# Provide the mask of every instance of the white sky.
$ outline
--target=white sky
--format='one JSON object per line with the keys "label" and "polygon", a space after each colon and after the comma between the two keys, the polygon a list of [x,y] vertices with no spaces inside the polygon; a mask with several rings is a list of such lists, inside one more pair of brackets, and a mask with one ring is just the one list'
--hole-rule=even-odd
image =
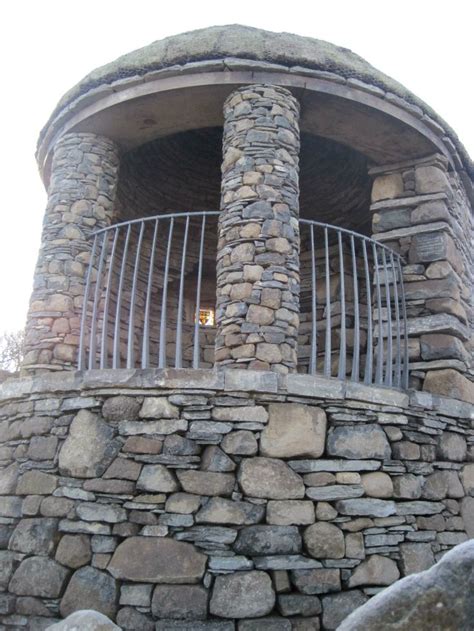
{"label": "white sky", "polygon": [[2,220],[0,232],[0,332],[17,330],[24,325],[38,248],[46,196],[36,169],[34,153],[38,133],[61,96],[91,70],[125,53],[167,36],[194,29],[219,24],[239,23],[275,31],[286,31],[326,40],[353,50],[382,71],[398,80],[433,107],[455,130],[470,153],[474,157],[473,70],[474,3],[470,0],[410,0],[388,1],[380,0],[269,0],[265,2],[238,0],[234,2],[137,0],[4,0],[0,13],[0,48],[2,64],[0,177],[2,182]]}

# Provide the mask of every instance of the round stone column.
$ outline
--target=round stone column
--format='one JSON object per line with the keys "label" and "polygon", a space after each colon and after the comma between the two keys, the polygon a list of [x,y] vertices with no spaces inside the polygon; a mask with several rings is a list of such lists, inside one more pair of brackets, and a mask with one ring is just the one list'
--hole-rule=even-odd
{"label": "round stone column", "polygon": [[216,366],[271,370],[282,373],[295,372],[297,362],[297,338],[299,319],[299,185],[298,174],[299,146],[299,104],[287,89],[271,85],[253,85],[237,89],[227,99],[224,106],[224,124],[221,205],[217,262],[217,307]]}
{"label": "round stone column", "polygon": [[80,316],[85,287],[87,267],[90,257],[93,239],[88,238],[93,231],[109,226],[112,220],[119,162],[118,148],[114,142],[107,138],[88,133],[70,133],[62,137],[55,146],[50,183],[48,189],[48,201],[43,224],[42,240],[34,277],[34,285],[27,320],[23,372],[40,372],[47,370],[75,369],[76,365],[80,326]]}

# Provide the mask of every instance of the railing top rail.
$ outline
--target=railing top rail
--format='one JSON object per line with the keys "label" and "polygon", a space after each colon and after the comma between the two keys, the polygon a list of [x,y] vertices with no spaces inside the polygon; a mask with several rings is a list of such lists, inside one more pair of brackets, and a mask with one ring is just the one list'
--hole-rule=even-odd
{"label": "railing top rail", "polygon": [[133,224],[147,222],[155,220],[176,218],[192,216],[201,217],[204,215],[209,216],[215,216],[220,214],[220,211],[188,211],[186,212],[162,214],[120,222],[93,232],[91,233],[91,237],[102,233],[108,231],[125,226],[128,226]]}
{"label": "railing top rail", "polygon": [[398,253],[391,248],[368,236],[351,230],[330,224],[325,223],[307,219],[300,218],[299,221],[301,223],[318,226],[319,227],[333,230],[347,234],[358,238],[374,244],[379,247],[382,248],[390,253],[402,262],[404,263],[405,259]]}

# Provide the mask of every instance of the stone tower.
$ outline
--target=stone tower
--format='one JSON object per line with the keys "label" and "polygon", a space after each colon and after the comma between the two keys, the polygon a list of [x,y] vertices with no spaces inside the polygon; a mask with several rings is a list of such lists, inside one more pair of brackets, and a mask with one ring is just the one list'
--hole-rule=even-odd
{"label": "stone tower", "polygon": [[125,629],[245,631],[263,629],[334,629],[349,612],[399,577],[427,568],[448,549],[474,535],[473,387],[472,350],[473,315],[472,212],[474,166],[456,136],[423,102],[350,51],[312,39],[236,26],[214,27],[161,40],[94,71],[64,96],[40,136],[37,159],[49,195],[26,332],[26,354],[21,377],[0,387],[0,564],[0,626],[39,630],[79,608],[96,608]]}

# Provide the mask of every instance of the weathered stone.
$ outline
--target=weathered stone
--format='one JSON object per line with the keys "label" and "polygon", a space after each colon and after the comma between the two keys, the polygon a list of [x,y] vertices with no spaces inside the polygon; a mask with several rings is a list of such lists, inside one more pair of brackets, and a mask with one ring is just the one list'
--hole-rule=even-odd
{"label": "weathered stone", "polygon": [[463,344],[458,338],[451,335],[438,333],[434,334],[429,334],[421,336],[420,341],[421,355],[422,359],[426,361],[446,358],[451,359],[458,359],[462,361],[466,360],[467,354]]}
{"label": "weathered stone", "polygon": [[440,438],[437,447],[438,457],[442,460],[460,462],[464,461],[466,457],[467,449],[466,441],[464,437],[458,434],[451,432],[444,432]]}
{"label": "weathered stone", "polygon": [[400,577],[400,573],[396,564],[392,559],[374,554],[369,557],[358,566],[350,578],[348,583],[349,587],[356,587],[362,585],[388,585],[396,581]]}
{"label": "weathered stone", "polygon": [[201,497],[199,496],[186,493],[176,493],[167,498],[165,508],[166,512],[182,514],[190,514],[195,512],[199,509]]}
{"label": "weathered stone", "polygon": [[336,629],[340,630],[339,624],[350,614],[366,603],[368,599],[361,590],[351,590],[337,594],[333,594],[323,597],[323,617],[322,619],[325,630],[332,631]]}
{"label": "weathered stone", "polygon": [[362,498],[360,499],[355,499],[341,500],[336,503],[336,508],[341,514],[346,515],[362,516],[385,517],[396,514],[396,504],[392,501],[368,498],[369,499]]}
{"label": "weathered stone", "polygon": [[[130,436],[126,441],[121,451],[132,453],[141,454],[153,454],[153,455],[161,453],[163,445],[163,442],[159,440],[147,438],[140,436]],[[167,439],[172,437],[168,436]]]}
{"label": "weathered stone", "polygon": [[48,555],[53,551],[59,538],[57,530],[57,520],[50,518],[29,518],[20,520],[13,533],[9,545],[10,549],[26,554],[41,555]]}
{"label": "weathered stone", "polygon": [[117,615],[116,620],[120,627],[124,631],[135,631],[136,629],[140,629],[140,631],[155,631],[155,624],[151,618],[131,607],[125,607],[120,609]]}
{"label": "weathered stone", "polygon": [[210,496],[214,496],[218,495],[227,496],[231,495],[234,488],[235,480],[234,474],[224,473],[188,470],[189,471],[178,471],[177,476],[185,492]]}
{"label": "weathered stone", "polygon": [[305,525],[312,524],[315,519],[314,503],[310,501],[296,500],[270,500],[267,505],[267,514],[266,519],[268,524],[283,525]]}
{"label": "weathered stone", "polygon": [[16,490],[17,495],[48,495],[53,493],[57,486],[58,480],[56,476],[36,470],[26,471],[19,479]]}
{"label": "weathered stone", "polygon": [[203,506],[196,516],[196,523],[228,524],[243,525],[256,524],[262,520],[265,512],[264,506],[252,504],[248,502],[235,501],[222,498],[212,497],[205,506]]}
{"label": "weathered stone", "polygon": [[242,431],[231,432],[224,437],[221,444],[222,449],[228,454],[242,455],[251,456],[256,454],[258,450],[258,446],[257,441],[253,432],[245,430],[240,430]]}
{"label": "weathered stone", "polygon": [[317,521],[330,521],[336,518],[338,513],[335,509],[329,502],[319,501],[317,504],[315,514]]}
{"label": "weathered stone", "polygon": [[309,595],[320,594],[337,591],[341,590],[340,569],[332,569],[322,568],[320,569],[299,569],[291,572],[292,582],[301,593]]}
{"label": "weathered stone", "polygon": [[331,429],[328,434],[327,447],[328,454],[349,459],[361,459],[374,458],[387,459],[391,457],[391,451],[389,442],[385,433],[378,425],[372,424],[357,426],[342,426]]}
{"label": "weathered stone", "polygon": [[207,613],[207,591],[200,586],[194,585],[158,585],[154,590],[151,607],[153,615],[159,618],[175,619],[196,620],[206,619]]}
{"label": "weathered stone", "polygon": [[304,484],[300,476],[290,469],[283,461],[279,460],[262,457],[254,457],[242,461],[239,471],[238,480],[241,487],[245,494],[252,497],[274,499],[299,499],[304,497]]}
{"label": "weathered stone", "polygon": [[179,419],[179,408],[169,402],[166,397],[146,397],[143,403],[139,413],[140,418],[165,419]]}
{"label": "weathered stone", "polygon": [[267,423],[268,419],[268,414],[266,410],[263,406],[240,406],[236,407],[215,407],[212,411],[212,417],[214,420],[227,422],[231,421],[236,422],[244,422]]}
{"label": "weathered stone", "polygon": [[12,463],[12,464],[0,470],[0,495],[10,495],[14,493],[16,488],[19,471],[19,465],[16,463]]}
{"label": "weathered stone", "polygon": [[145,465],[142,470],[137,482],[137,489],[153,492],[164,493],[174,492],[179,490],[179,484],[173,472],[163,465]]}
{"label": "weathered stone", "polygon": [[365,557],[364,538],[362,534],[357,532],[352,533],[350,531],[345,537],[345,547],[346,545],[345,556],[349,559],[359,559],[363,560]]}
{"label": "weathered stone", "polygon": [[336,480],[336,476],[332,473],[326,472],[319,472],[315,473],[311,473],[304,475],[304,482],[306,486],[313,487],[317,487],[335,484]]}
{"label": "weathered stone", "polygon": [[119,433],[125,436],[146,435],[155,435],[153,434],[166,435],[173,434],[180,431],[186,431],[188,428],[188,421],[181,419],[168,419],[155,420],[127,421],[121,421],[119,424]]}
{"label": "weathered stone", "polygon": [[76,611],[83,609],[92,609],[112,618],[115,616],[117,610],[118,594],[118,589],[117,584],[112,576],[95,568],[89,567],[83,567],[74,573],[61,600],[60,607],[61,616],[65,617]]}
{"label": "weathered stone", "polygon": [[210,604],[210,613],[218,617],[231,618],[248,618],[265,616],[273,609],[275,602],[275,595],[270,577],[263,571],[251,571],[216,577]]}
{"label": "weathered stone", "polygon": [[419,460],[421,456],[420,446],[416,443],[407,441],[399,441],[392,444],[393,458],[401,460]]}
{"label": "weathered stone", "polygon": [[396,506],[397,515],[427,515],[439,513],[443,510],[443,504],[439,502],[421,501],[409,501],[405,502],[398,502]]}
{"label": "weathered stone", "polygon": [[278,554],[285,555],[297,554],[301,551],[302,545],[301,537],[297,527],[293,526],[254,525],[240,530],[236,541],[234,545],[234,550],[239,554],[254,556],[258,556]]}
{"label": "weathered stone", "polygon": [[104,479],[122,479],[135,481],[139,477],[142,466],[141,464],[128,458],[119,457],[114,460],[103,475]]}
{"label": "weathered stone", "polygon": [[182,584],[186,583],[196,583],[201,579],[204,573],[206,561],[206,556],[197,552],[191,544],[165,538],[143,537],[130,537],[118,546],[108,566],[108,571],[116,578],[139,582]]}
{"label": "weathered stone", "polygon": [[307,488],[306,495],[313,500],[318,501],[332,501],[336,500],[361,497],[364,493],[364,490],[361,485],[343,484],[339,484],[335,485],[330,485],[322,487]]}
{"label": "weathered stone", "polygon": [[99,478],[97,479],[90,479],[85,481],[83,487],[84,491],[88,491],[106,494],[133,495],[135,489],[135,484],[131,481],[126,480],[108,479]]}
{"label": "weathered stone", "polygon": [[319,598],[315,596],[295,594],[282,594],[278,596],[278,608],[281,614],[285,616],[293,616],[297,615],[306,616],[314,616],[321,613],[321,603]]}
{"label": "weathered stone", "polygon": [[47,627],[47,631],[120,631],[121,628],[116,625],[106,616],[96,611],[88,610],[80,610],[73,613],[65,619],[51,626]]}
{"label": "weathered stone", "polygon": [[202,455],[201,462],[201,467],[203,471],[224,472],[228,472],[236,470],[236,465],[234,462],[221,448],[216,445],[207,446]]}
{"label": "weathered stone", "polygon": [[314,558],[325,558],[339,559],[344,557],[345,551],[344,535],[338,527],[329,523],[316,523],[306,528],[304,535],[304,542],[309,554]]}
{"label": "weathered stone", "polygon": [[15,553],[10,551],[4,550],[0,550],[0,589],[5,590],[8,586],[8,584],[13,573],[15,565]]}
{"label": "weathered stone", "polygon": [[400,554],[401,568],[404,576],[415,573],[421,572],[430,568],[435,562],[435,560],[430,543],[402,543],[400,546]]}
{"label": "weathered stone", "polygon": [[461,514],[464,524],[465,530],[467,534],[470,538],[474,538],[474,497],[467,497],[462,500],[461,505]]}
{"label": "weathered stone", "polygon": [[423,499],[438,500],[446,498],[448,491],[448,477],[444,471],[437,471],[429,476],[428,475],[423,486],[422,495]]}
{"label": "weathered stone", "polygon": [[474,464],[466,464],[463,468],[461,474],[461,479],[466,495],[472,494],[472,491],[474,491]]}
{"label": "weathered stone", "polygon": [[410,575],[379,594],[345,620],[337,631],[378,631],[382,628],[386,631],[410,631],[414,629],[421,631],[431,631],[432,629],[459,630],[469,629],[472,625],[472,569],[474,561],[474,542],[471,541],[461,545],[445,554],[439,563],[422,573]]}
{"label": "weathered stone", "polygon": [[120,596],[120,605],[129,605],[139,607],[149,607],[150,605],[153,586],[148,584],[122,584]]}
{"label": "weathered stone", "polygon": [[71,423],[69,434],[59,453],[59,469],[62,474],[80,478],[93,478],[101,476],[115,457],[119,450],[121,445],[114,437],[114,430],[105,423],[101,418],[87,410],[80,410]]}
{"label": "weathered stone", "polygon": [[465,401],[474,405],[474,390],[473,383],[463,375],[457,371],[452,369],[429,371],[426,375],[423,385],[423,390],[429,392]]}
{"label": "weathered stone", "polygon": [[65,534],[60,541],[56,553],[55,559],[61,564],[74,569],[81,567],[89,563],[92,557],[91,547],[89,537],[82,535],[69,535]]}
{"label": "weathered stone", "polygon": [[126,510],[119,506],[111,504],[104,504],[96,502],[98,503],[82,503],[78,504],[76,511],[79,518],[86,521],[92,521],[90,522],[98,521],[110,523],[118,523],[126,520],[127,516]]}
{"label": "weathered stone", "polygon": [[389,475],[383,472],[372,472],[362,475],[361,479],[362,485],[365,492],[369,497],[382,498],[386,498],[393,497],[393,484]]}
{"label": "weathered stone", "polygon": [[405,475],[396,476],[392,479],[394,490],[394,497],[404,499],[416,499],[421,497],[422,487],[422,478],[413,474],[403,474]]}
{"label": "weathered stone", "polygon": [[102,414],[105,420],[113,422],[117,422],[125,420],[133,421],[138,419],[138,414],[141,406],[136,398],[120,395],[119,396],[109,397],[104,403],[102,409]]}
{"label": "weathered stone", "polygon": [[228,621],[209,620],[205,621],[187,621],[181,620],[163,619],[155,623],[155,631],[234,631],[235,627],[234,622]]}
{"label": "weathered stone", "polygon": [[300,456],[319,457],[324,453],[326,430],[326,416],[323,410],[316,407],[290,403],[277,403],[269,405],[269,422],[261,434],[260,445],[260,451],[262,455],[272,457],[291,457]]}
{"label": "weathered stone", "polygon": [[393,199],[402,196],[404,189],[403,179],[400,173],[392,173],[394,174],[381,175],[375,178],[372,187],[372,191],[371,198],[373,203],[387,199]]}
{"label": "weathered stone", "polygon": [[32,556],[23,560],[11,579],[9,586],[9,591],[17,595],[30,596],[36,596],[46,598],[58,598],[62,591],[66,581],[69,575],[69,571],[51,559],[44,556]]}
{"label": "weathered stone", "polygon": [[55,436],[36,436],[31,439],[28,451],[28,458],[36,461],[49,460],[53,460],[55,456],[58,443],[58,438]]}

